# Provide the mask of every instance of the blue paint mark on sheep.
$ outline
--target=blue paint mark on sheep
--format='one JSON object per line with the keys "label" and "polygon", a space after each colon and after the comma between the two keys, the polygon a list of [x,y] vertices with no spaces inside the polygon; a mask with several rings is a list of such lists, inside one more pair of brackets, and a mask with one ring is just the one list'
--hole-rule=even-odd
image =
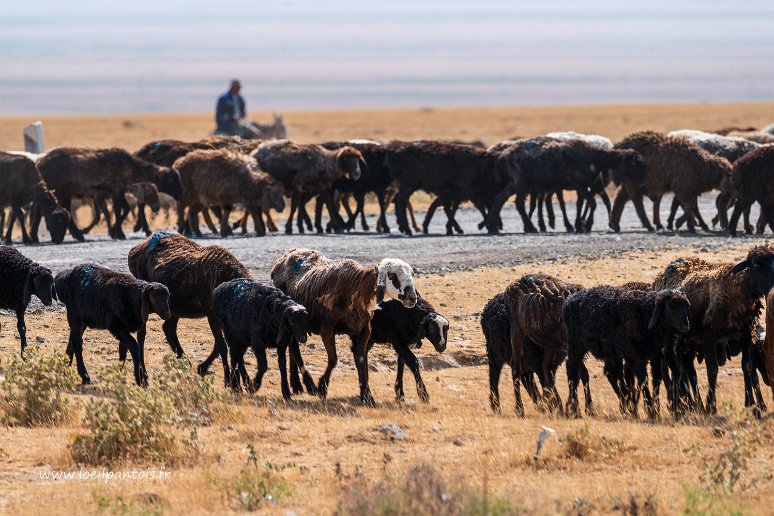
{"label": "blue paint mark on sheep", "polygon": [[153,146],[154,150],[158,150],[161,147],[162,143],[161,141],[158,141],[153,144]]}
{"label": "blue paint mark on sheep", "polygon": [[300,271],[303,264],[309,257],[313,253],[309,253],[303,257],[296,260],[293,270],[293,272],[298,272]]}
{"label": "blue paint mark on sheep", "polygon": [[166,237],[171,235],[171,233],[164,231],[155,232],[151,237],[148,247],[148,252],[152,252],[162,238]]}
{"label": "blue paint mark on sheep", "polygon": [[664,280],[667,280],[669,276],[674,270],[674,268],[678,265],[682,264],[685,260],[682,258],[679,259],[674,261],[669,264],[666,269],[664,273]]}
{"label": "blue paint mark on sheep", "polygon": [[94,269],[94,265],[90,264],[83,267],[81,272],[80,283],[82,289],[86,289],[90,283],[92,273]]}
{"label": "blue paint mark on sheep", "polygon": [[232,299],[238,298],[242,293],[249,285],[253,283],[251,279],[245,278],[240,278],[233,283],[235,283],[234,287],[232,291]]}

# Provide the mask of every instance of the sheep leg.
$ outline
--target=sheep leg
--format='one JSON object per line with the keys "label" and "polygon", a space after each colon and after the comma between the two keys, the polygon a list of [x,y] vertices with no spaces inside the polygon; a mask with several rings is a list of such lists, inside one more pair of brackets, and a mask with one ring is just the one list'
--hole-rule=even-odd
{"label": "sheep leg", "polygon": [[22,234],[22,239],[23,243],[28,245],[33,243],[27,231],[24,214],[20,206],[14,206],[11,211],[16,213],[16,218],[19,224]]}
{"label": "sheep leg", "polygon": [[[402,346],[394,346],[395,351],[399,354],[399,372],[401,372],[401,362],[405,362],[413,374],[415,379],[418,397],[421,402],[425,403],[429,403],[429,394],[420,374],[419,362],[414,354],[408,347]],[[400,374],[400,380],[396,380],[396,395],[400,390],[400,397],[403,398],[403,389],[402,374]]]}
{"label": "sheep leg", "polygon": [[641,221],[643,225],[650,233],[655,231],[653,227],[650,223],[646,214],[643,202],[643,196],[639,194],[631,198],[634,205],[636,212]]}
{"label": "sheep leg", "polygon": [[523,224],[525,233],[536,233],[537,230],[528,217],[525,208],[524,198],[524,194],[518,193],[515,201],[517,210],[522,219]]}
{"label": "sheep leg", "polygon": [[492,411],[499,414],[501,412],[500,407],[499,382],[501,373],[504,363],[491,355],[488,363],[489,369],[489,381],[490,387],[489,398]]}
{"label": "sheep leg", "polygon": [[622,414],[626,415],[628,412],[628,396],[625,389],[625,383],[623,379],[623,365],[620,360],[621,359],[615,359],[605,360],[603,371],[610,384],[619,400],[619,407]]}
{"label": "sheep leg", "polygon": [[[67,194],[64,194],[59,197],[60,205],[70,213],[71,217],[68,224],[68,228],[73,238],[80,242],[85,242],[85,238],[82,232],[80,231],[75,222],[76,216],[72,209],[72,200],[71,196]],[[38,226],[40,219],[40,213],[38,212],[36,220],[37,222],[34,226],[34,231],[37,235]]]}
{"label": "sheep leg", "polygon": [[721,191],[716,198],[715,203],[717,210],[717,215],[712,219],[713,229],[719,221],[721,229],[725,230],[728,226],[728,209],[733,202],[732,196],[728,192],[721,190]]}
{"label": "sheep leg", "polygon": [[664,378],[662,374],[662,368],[661,363],[663,359],[661,357],[651,360],[651,369],[652,387],[653,391],[652,395],[653,399],[652,408],[654,415],[653,417],[658,417],[660,413],[660,386]]}
{"label": "sheep leg", "polygon": [[752,204],[752,202],[742,202],[738,199],[735,205],[730,219],[728,225],[727,232],[732,236],[738,236],[736,230],[740,216],[742,215],[743,211],[749,208]]}
{"label": "sheep leg", "polygon": [[[762,214],[760,214],[758,219],[755,230],[756,235],[763,235],[765,232],[766,224],[767,226],[766,217]],[[32,235],[33,239],[34,241],[35,239],[35,235]]]}
{"label": "sheep leg", "polygon": [[279,230],[278,229],[272,218],[268,209],[267,210],[263,210],[264,215],[265,213],[266,219],[266,225],[267,229],[271,232],[276,232]]}
{"label": "sheep leg", "polygon": [[538,198],[541,197],[542,199],[542,194],[539,195],[531,193],[529,197],[530,197],[529,208],[528,214],[530,218],[533,216],[535,210],[538,203]]}
{"label": "sheep leg", "polygon": [[[256,374],[252,382],[252,389],[257,392],[261,386],[263,378],[268,369],[268,365],[266,353],[266,349],[259,342],[254,342],[252,345],[254,353],[256,357],[258,369]],[[282,368],[285,370],[285,384],[283,387],[283,397],[285,397],[286,389],[289,399],[289,388],[287,388],[287,373],[286,368]],[[232,371],[232,378],[238,376],[236,371]],[[279,348],[278,350],[278,359],[279,357]],[[284,362],[284,356],[282,361]],[[284,354],[284,348],[283,351],[283,356]]]}
{"label": "sheep leg", "polygon": [[584,363],[582,361],[579,368],[580,378],[583,384],[584,388],[584,392],[585,410],[586,414],[590,416],[594,414],[593,403],[590,388],[590,378],[589,373]]}
{"label": "sheep leg", "polygon": [[148,381],[146,370],[142,358],[138,343],[130,333],[122,328],[114,328],[111,332],[119,341],[119,345],[123,345],[127,349],[132,357],[135,381],[138,386],[147,387]]}
{"label": "sheep leg", "polygon": [[299,199],[299,195],[296,191],[291,196],[291,203],[290,212],[287,219],[285,227],[285,234],[293,234],[293,221],[298,205]]}
{"label": "sheep leg", "polygon": [[456,212],[458,211],[460,204],[460,200],[455,200],[452,205],[451,210],[451,222],[453,226],[454,231],[458,234],[464,234],[464,232],[456,220]]}
{"label": "sheep leg", "polygon": [[[424,234],[428,234],[429,230],[429,225],[437,208],[442,202],[440,197],[436,197],[432,202],[428,209],[422,225],[422,230]],[[447,236],[452,234],[447,228]]]}
{"label": "sheep leg", "polygon": [[228,222],[229,217],[231,212],[231,206],[224,206],[221,211],[220,224],[220,234],[222,238],[228,237],[233,234]]}
{"label": "sheep leg", "polygon": [[[201,213],[204,220],[206,224],[210,231],[214,234],[218,234],[218,231],[210,215],[210,209],[206,206],[201,209]],[[215,215],[222,215],[222,212],[218,213]],[[216,211],[213,207],[214,213]],[[198,225],[198,218],[197,220],[197,227]]]}
{"label": "sheep leg", "polygon": [[395,212],[398,225],[400,232],[410,236],[413,233],[409,227],[407,215],[407,205],[411,192],[399,191],[394,200],[395,204]]}
{"label": "sheep leg", "polygon": [[17,217],[15,209],[11,209],[11,213],[10,213],[8,226],[5,237],[5,243],[9,246],[12,242],[12,234],[13,226]]}
{"label": "sheep leg", "polygon": [[[546,226],[544,221],[543,210],[543,205],[546,200],[546,194],[540,194],[536,196],[531,196],[530,203],[530,211],[529,215],[531,219],[532,213],[532,199],[537,198],[537,207],[538,227],[540,232],[542,233],[546,232]],[[550,199],[547,201],[550,202]]]}
{"label": "sheep leg", "polygon": [[312,231],[313,225],[310,217],[306,209],[306,205],[310,199],[306,198],[303,203],[299,205],[299,211],[300,209],[299,215],[305,223],[308,231]]}
{"label": "sheep leg", "polygon": [[749,407],[753,406],[756,415],[760,417],[761,413],[766,410],[760,390],[757,373],[753,365],[752,356],[752,343],[748,338],[742,345],[742,355],[741,364],[744,378],[745,388],[745,406]]}
{"label": "sheep leg", "polygon": [[82,354],[82,348],[83,342],[82,337],[85,330],[85,325],[74,315],[68,310],[67,314],[70,331],[67,352],[70,359],[70,364],[72,364],[73,355],[75,356],[78,373],[84,385],[90,384],[91,381],[85,366]]}
{"label": "sheep leg", "polygon": [[[510,327],[511,353],[511,367],[513,379],[515,399],[515,411],[519,417],[524,417],[524,409],[519,387],[520,383],[520,376],[523,374],[522,367],[524,344],[524,340],[526,336],[520,326],[516,321],[510,320]],[[524,207],[522,202],[521,209]],[[509,319],[513,318],[509,316]]]}
{"label": "sheep leg", "polygon": [[[38,227],[34,225],[37,217],[39,224],[40,218],[42,214],[40,207],[36,202],[31,205],[31,209],[29,213],[30,221],[30,236],[34,244],[39,242],[37,231]],[[4,227],[5,217],[5,210],[0,210],[0,233]]]}
{"label": "sheep leg", "polygon": [[[6,218],[6,209],[4,208],[0,208],[0,233],[5,226]],[[35,209],[37,209],[37,204],[33,204],[33,211],[31,214],[31,219],[30,223],[32,224],[32,223],[34,219],[34,215],[33,214]]]}
{"label": "sheep leg", "polygon": [[555,410],[561,413],[562,403],[555,384],[555,370],[553,365],[556,360],[557,351],[549,349],[545,349],[542,364],[543,376],[545,380],[544,391],[544,402],[552,412]]}
{"label": "sheep leg", "polygon": [[525,389],[535,405],[539,407],[539,401],[540,393],[538,389],[537,385],[535,381],[535,375],[532,371],[528,373],[522,374],[521,381],[524,385]]}
{"label": "sheep leg", "polygon": [[419,233],[420,229],[420,228],[416,220],[414,210],[412,205],[410,201],[407,201],[407,207],[408,213],[410,217],[412,226],[414,231]]}
{"label": "sheep leg", "polygon": [[177,202],[176,208],[178,224],[178,232],[185,236],[191,236],[191,229],[190,225],[186,223],[186,219],[185,212],[186,205],[181,201]]}
{"label": "sheep leg", "polygon": [[675,220],[676,214],[680,204],[676,196],[672,201],[670,209],[670,213],[667,220],[667,229],[671,231],[678,229],[687,218],[688,214],[683,214],[677,221],[675,227]]}
{"label": "sheep leg", "polygon": [[504,205],[514,190],[511,186],[509,186],[495,196],[488,208],[485,224],[488,234],[498,234],[499,232],[498,221],[501,221],[500,213]]}
{"label": "sheep leg", "polygon": [[317,388],[309,372],[305,367],[298,342],[292,341],[289,347],[289,352],[291,359],[291,383],[295,393],[299,394],[303,392],[301,384],[298,378],[298,372],[300,368],[302,375],[304,384],[306,387],[308,395],[317,395]]}
{"label": "sheep leg", "polygon": [[178,358],[183,356],[184,352],[177,335],[177,329],[179,318],[177,317],[171,317],[162,323],[162,329],[169,345]]}
{"label": "sheep leg", "polygon": [[594,221],[594,217],[597,204],[593,192],[588,191],[587,196],[586,208],[588,208],[588,217],[584,216],[582,221],[585,220],[584,231],[587,233],[591,232],[593,225]]}
{"label": "sheep leg", "polygon": [[710,332],[706,331],[703,340],[703,349],[705,356],[705,363],[708,381],[708,390],[705,405],[705,411],[709,414],[717,414],[716,401],[716,392],[718,369],[718,365],[717,346],[715,340]]}
{"label": "sheep leg", "polygon": [[[189,206],[188,211],[188,225],[192,233],[197,237],[201,237],[203,236],[200,230],[198,217],[200,210],[199,208],[193,206]],[[217,233],[217,231],[213,229],[213,232]],[[209,215],[205,215],[208,217]]]}
{"label": "sheep leg", "polygon": [[356,208],[355,215],[360,214],[361,220],[361,228],[365,231],[369,231],[370,229],[369,225],[368,225],[364,211],[365,199],[365,193],[359,192],[355,195],[357,207]]}
{"label": "sheep leg", "polygon": [[217,356],[220,356],[223,368],[225,386],[229,385],[232,372],[230,371],[228,359],[228,350],[227,345],[223,337],[221,324],[215,315],[211,313],[206,316],[215,341],[213,349],[210,355],[198,367],[198,371],[200,375],[206,374],[210,366]]}
{"label": "sheep leg", "polygon": [[403,388],[403,379],[404,367],[405,363],[402,357],[400,355],[398,358],[397,365],[396,382],[395,380],[394,388],[396,396],[396,403],[403,403],[405,400],[405,396]]}
{"label": "sheep leg", "polygon": [[370,326],[368,324],[356,338],[355,349],[355,361],[358,372],[360,391],[360,398],[362,403],[366,405],[373,406],[376,404],[370,389],[369,382],[368,359],[368,342],[370,338]]}
{"label": "sheep leg", "polygon": [[[329,217],[333,227],[333,231],[336,233],[343,233],[345,228],[346,224],[343,219],[339,213],[338,209],[334,202],[333,197],[329,191],[322,195],[329,213]],[[347,205],[348,208],[348,202]]]}
{"label": "sheep leg", "polygon": [[327,325],[321,330],[320,334],[327,353],[327,364],[326,369],[319,381],[318,388],[318,395],[324,400],[326,397],[331,374],[337,363],[337,354],[335,344],[335,328],[332,328]]}
{"label": "sheep leg", "polygon": [[280,378],[282,396],[286,401],[290,401],[292,399],[290,388],[288,384],[287,359],[287,345],[280,345],[277,349],[278,364],[281,380]]}
{"label": "sheep leg", "polygon": [[577,394],[577,388],[580,381],[580,366],[582,363],[582,357],[568,357],[566,366],[569,389],[566,412],[567,417],[580,417],[579,406]]}
{"label": "sheep leg", "polygon": [[[323,194],[319,194],[315,199],[315,220],[314,222],[315,228],[318,234],[321,234],[325,232],[322,227],[321,221],[322,223]],[[330,214],[330,209],[329,212],[329,222],[327,226],[328,232],[332,229],[333,223],[333,218]]]}
{"label": "sheep leg", "polygon": [[25,311],[24,307],[16,307],[17,325],[17,329],[19,333],[21,345],[21,356],[23,357],[25,349],[27,345],[26,334]]}
{"label": "sheep leg", "polygon": [[380,213],[377,223],[376,231],[379,232],[390,233],[390,229],[387,220],[386,212],[389,204],[386,199],[384,192],[377,193],[377,198],[379,203]]}
{"label": "sheep leg", "polygon": [[443,208],[445,213],[447,217],[447,225],[446,223],[447,236],[453,236],[456,228],[462,229],[457,225],[455,229],[456,222],[454,219],[454,214],[453,201],[452,206],[446,205]]}
{"label": "sheep leg", "polygon": [[626,203],[629,199],[629,197],[625,187],[621,187],[615,197],[609,223],[609,227],[615,232],[620,232],[620,220]]}
{"label": "sheep leg", "polygon": [[[262,237],[266,235],[266,227],[263,220],[260,207],[253,207],[250,211],[253,219],[256,236]],[[245,224],[245,233],[246,231],[246,222]]]}
{"label": "sheep leg", "polygon": [[[555,216],[554,209],[552,201],[552,195],[554,194],[548,193],[545,198],[545,204],[547,217],[548,221],[548,225],[551,229],[555,229]],[[562,204],[563,202],[563,198],[561,190],[556,192],[557,199],[561,199]]]}

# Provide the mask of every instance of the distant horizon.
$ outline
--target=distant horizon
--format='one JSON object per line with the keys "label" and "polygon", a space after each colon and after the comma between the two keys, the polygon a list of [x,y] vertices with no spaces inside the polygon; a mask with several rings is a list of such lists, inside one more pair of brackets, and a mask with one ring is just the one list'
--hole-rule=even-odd
{"label": "distant horizon", "polygon": [[72,1],[39,0],[33,4],[6,6],[0,27],[0,115],[160,113],[202,113],[214,110],[215,101],[233,76],[241,79],[249,111],[307,111],[363,109],[631,104],[760,102],[774,100],[774,6],[746,0],[730,5],[720,0],[672,2],[665,0],[622,3],[603,0],[580,4],[571,1],[507,3],[485,0],[474,5],[460,0],[437,3],[396,0],[386,5],[378,2],[283,0],[253,1],[233,0],[227,9],[215,4],[192,5],[182,0]]}

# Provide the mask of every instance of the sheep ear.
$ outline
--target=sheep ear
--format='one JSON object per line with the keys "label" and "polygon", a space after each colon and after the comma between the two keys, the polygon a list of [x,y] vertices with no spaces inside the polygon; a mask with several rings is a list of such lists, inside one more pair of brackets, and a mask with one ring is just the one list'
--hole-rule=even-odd
{"label": "sheep ear", "polygon": [[141,295],[142,300],[141,305],[141,319],[144,323],[147,321],[150,311],[150,287],[145,287],[147,288],[143,288]]}
{"label": "sheep ear", "polygon": [[430,324],[430,320],[431,314],[427,314],[423,319],[420,325],[420,328],[416,338],[416,342],[417,346],[421,346],[421,340],[426,337],[428,325]]}
{"label": "sheep ear", "polygon": [[30,272],[27,276],[23,293],[23,303],[25,307],[27,307],[31,299],[32,294],[34,286],[33,279],[34,281],[34,273]]}
{"label": "sheep ear", "polygon": [[652,331],[657,325],[663,311],[664,300],[657,300],[652,316],[648,325],[648,331]]}
{"label": "sheep ear", "polygon": [[276,346],[280,347],[285,340],[289,331],[289,326],[288,319],[289,309],[285,309],[282,314],[279,325],[276,342]]}
{"label": "sheep ear", "polygon": [[359,159],[359,161],[363,167],[367,170],[369,169],[368,165],[365,159],[361,155]]}
{"label": "sheep ear", "polygon": [[726,275],[735,274],[747,268],[750,266],[750,261],[751,260],[747,259],[743,261],[734,266]]}

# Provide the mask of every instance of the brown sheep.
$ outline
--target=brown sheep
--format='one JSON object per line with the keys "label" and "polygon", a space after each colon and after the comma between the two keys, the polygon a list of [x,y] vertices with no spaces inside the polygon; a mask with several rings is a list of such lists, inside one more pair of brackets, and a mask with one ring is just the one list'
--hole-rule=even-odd
{"label": "brown sheep", "polygon": [[413,283],[413,270],[407,263],[397,259],[383,259],[378,266],[364,267],[356,261],[347,259],[329,259],[318,251],[309,249],[288,249],[273,265],[271,276],[274,285],[306,308],[310,316],[309,333],[321,335],[328,357],[327,369],[319,381],[318,393],[325,398],[331,373],[337,362],[335,339],[336,334],[347,334],[352,341],[360,388],[360,398],[363,403],[374,404],[368,381],[367,353],[371,330],[370,324],[375,303],[383,300],[386,295],[401,302],[409,309],[417,304],[417,296]]}
{"label": "brown sheep", "polygon": [[156,164],[160,166],[171,167],[176,160],[194,150],[209,150],[217,148],[213,143],[205,140],[194,142],[187,142],[171,139],[149,142],[133,154],[139,158]]}
{"label": "brown sheep", "polygon": [[[49,152],[39,160],[38,165],[41,175],[50,188],[54,190],[65,208],[69,209],[73,196],[87,196],[110,195],[115,210],[115,220],[113,224],[108,220],[111,237],[119,239],[126,239],[120,225],[125,215],[117,207],[123,206],[124,193],[135,183],[154,182],[160,191],[166,193],[177,199],[183,195],[179,176],[176,171],[140,159],[126,151],[118,148],[98,149],[70,148],[58,148]],[[82,235],[71,219],[70,227],[72,234]],[[32,225],[35,230],[40,219],[36,218]]]}
{"label": "brown sheep", "polygon": [[694,232],[694,216],[698,219],[703,230],[709,231],[698,210],[697,199],[703,193],[718,188],[723,175],[730,172],[731,166],[727,160],[714,156],[692,143],[682,138],[675,138],[651,131],[643,131],[628,136],[615,146],[620,149],[631,149],[637,151],[643,159],[646,169],[644,184],[635,184],[631,181],[624,180],[615,200],[610,223],[612,230],[620,231],[620,219],[626,202],[631,200],[644,227],[649,231],[654,231],[653,227],[648,219],[642,201],[644,195],[653,199],[654,223],[657,229],[662,229],[659,212],[660,200],[665,193],[673,192],[680,203],[687,217],[689,231]]}
{"label": "brown sheep", "polygon": [[[725,360],[725,353],[718,354],[720,344],[729,340],[740,340],[742,344],[742,368],[745,379],[745,405],[750,407],[754,403],[753,388],[759,400],[762,401],[749,359],[753,333],[762,305],[762,299],[774,285],[774,249],[761,245],[750,250],[746,259],[739,263],[711,263],[695,257],[680,258],[670,263],[655,279],[653,286],[655,290],[670,288],[682,290],[690,302],[690,331],[678,340],[673,350],[667,350],[667,360],[673,368],[676,364],[681,381],[672,381],[673,387],[683,384],[687,369],[679,366],[686,357],[691,367],[694,356],[703,357],[706,362],[707,374],[709,384],[705,408],[711,413],[716,411],[715,396],[718,368]],[[698,393],[694,384],[694,399],[699,404]]]}
{"label": "brown sheep", "polygon": [[581,285],[565,282],[555,277],[542,274],[533,274],[524,276],[510,284],[504,292],[509,319],[512,351],[511,356],[511,368],[514,374],[515,406],[517,414],[523,418],[524,410],[518,386],[520,377],[527,372],[522,370],[524,342],[527,337],[546,350],[543,365],[543,373],[545,380],[544,396],[549,407],[561,409],[561,401],[555,386],[554,370],[551,366],[557,354],[564,354],[567,350],[566,330],[562,318],[562,308],[564,301],[569,295],[582,289]]}
{"label": "brown sheep", "polygon": [[10,244],[12,240],[12,231],[14,222],[18,220],[22,233],[23,243],[28,244],[38,241],[37,232],[33,232],[32,237],[28,234],[22,207],[34,202],[41,211],[46,221],[46,225],[51,236],[52,242],[58,244],[63,241],[70,219],[70,214],[58,202],[56,197],[47,187],[42,179],[34,161],[26,156],[9,153],[0,152],[0,207],[10,205],[12,210],[5,238],[6,244]]}
{"label": "brown sheep", "polygon": [[[251,154],[257,161],[260,168],[282,183],[287,191],[291,193],[291,209],[286,225],[286,233],[291,234],[294,214],[298,208],[298,232],[304,232],[304,220],[311,231],[311,221],[305,209],[305,205],[312,197],[322,194],[335,229],[342,230],[346,225],[335,208],[331,191],[333,183],[338,179],[348,177],[355,180],[361,178],[360,165],[367,166],[362,154],[353,147],[345,146],[337,150],[328,150],[321,146],[311,144],[303,145],[287,140],[265,141]],[[316,230],[321,234],[324,230],[321,224]]]}
{"label": "brown sheep", "polygon": [[178,234],[157,232],[132,248],[128,256],[129,271],[138,279],[160,283],[168,287],[170,294],[171,317],[163,322],[162,328],[172,350],[179,356],[184,353],[177,335],[177,326],[180,318],[207,318],[215,342],[213,350],[209,357],[198,366],[198,372],[204,376],[215,358],[221,356],[226,386],[230,384],[230,369],[228,364],[227,347],[223,337],[220,323],[213,309],[212,292],[220,284],[236,278],[253,278],[248,269],[222,246],[202,246]]}
{"label": "brown sheep", "polygon": [[732,215],[729,221],[728,230],[733,237],[737,235],[736,229],[740,215],[751,207],[754,202],[758,202],[761,207],[761,216],[774,231],[774,146],[763,146],[747,154],[735,162],[733,170],[730,177],[732,189],[736,194],[736,201]]}
{"label": "brown sheep", "polygon": [[180,174],[184,195],[177,207],[179,232],[183,233],[185,228],[185,207],[189,208],[189,218],[190,229],[198,236],[202,236],[198,228],[197,211],[208,206],[220,206],[221,236],[225,237],[232,233],[228,220],[232,204],[242,204],[253,214],[257,223],[256,228],[257,234],[262,236],[266,234],[259,211],[273,209],[281,212],[285,207],[283,186],[268,175],[257,171],[257,166],[253,158],[227,150],[197,150],[189,153],[175,162],[174,167]]}

